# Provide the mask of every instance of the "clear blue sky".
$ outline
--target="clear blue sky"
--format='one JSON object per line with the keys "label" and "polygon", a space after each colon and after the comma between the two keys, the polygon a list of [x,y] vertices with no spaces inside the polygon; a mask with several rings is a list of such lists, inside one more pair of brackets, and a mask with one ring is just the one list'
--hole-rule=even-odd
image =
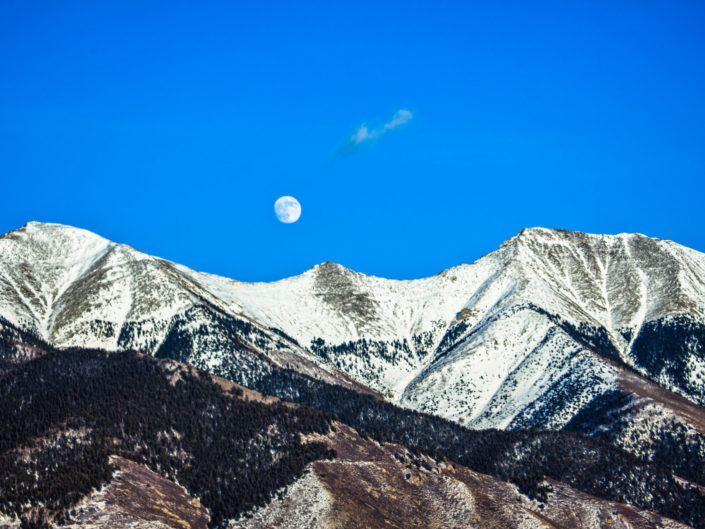
{"label": "clear blue sky", "polygon": [[[75,225],[195,268],[244,280],[271,280],[298,273],[328,259],[363,272],[397,278],[421,277],[480,257],[528,225],[604,233],[635,232],[670,239],[705,252],[705,2],[656,1],[318,2],[42,2],[5,0],[0,5],[0,177],[2,184],[1,233],[35,220]],[[297,196],[304,210],[298,223],[285,225],[274,218],[273,203],[281,194]],[[399,110],[407,111],[405,123],[385,129]],[[353,146],[352,134],[365,141]]]}

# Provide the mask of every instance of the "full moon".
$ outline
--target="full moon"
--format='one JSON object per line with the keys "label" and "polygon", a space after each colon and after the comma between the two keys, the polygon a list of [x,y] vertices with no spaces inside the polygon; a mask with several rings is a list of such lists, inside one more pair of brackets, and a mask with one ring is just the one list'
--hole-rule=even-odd
{"label": "full moon", "polygon": [[276,217],[283,223],[293,223],[297,221],[301,214],[301,206],[297,199],[291,196],[283,196],[275,201],[274,208]]}

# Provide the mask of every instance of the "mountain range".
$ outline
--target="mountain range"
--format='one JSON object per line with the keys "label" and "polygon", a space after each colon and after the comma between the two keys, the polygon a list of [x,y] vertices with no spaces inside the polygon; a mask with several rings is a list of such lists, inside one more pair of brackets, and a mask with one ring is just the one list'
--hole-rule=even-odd
{"label": "mountain range", "polygon": [[705,255],[675,243],[638,234],[597,235],[540,228],[525,229],[476,262],[451,268],[431,277],[413,280],[392,280],[362,274],[326,261],[300,275],[271,283],[248,283],[199,272],[73,227],[33,222],[0,237],[0,322],[4,343],[0,365],[7,374],[44,356],[47,350],[97,350],[122,354],[131,351],[186,364],[244,386],[342,417],[339,409],[325,409],[302,388],[316,383],[392,405],[422,417],[434,417],[470,430],[557,431],[595,438],[650,463],[670,466],[674,475],[696,489],[705,483]]}
{"label": "mountain range", "polygon": [[[60,225],[31,223],[0,238],[0,316],[24,330],[29,330],[57,347],[89,347],[114,351],[134,349],[160,357],[174,340],[190,340],[189,363],[215,372],[227,359],[217,349],[224,336],[213,328],[221,318],[243,328],[234,332],[241,342],[228,347],[254,365],[267,361],[346,384],[359,383],[399,405],[445,417],[474,428],[562,427],[592,399],[607,392],[624,388],[626,374],[638,375],[699,405],[704,406],[705,256],[672,242],[635,235],[605,236],[536,228],[525,230],[473,264],[454,267],[429,278],[407,281],[390,280],[361,274],[327,261],[300,275],[272,283],[248,283],[198,272],[108,241],[89,232]],[[668,334],[667,345],[659,342]]]}

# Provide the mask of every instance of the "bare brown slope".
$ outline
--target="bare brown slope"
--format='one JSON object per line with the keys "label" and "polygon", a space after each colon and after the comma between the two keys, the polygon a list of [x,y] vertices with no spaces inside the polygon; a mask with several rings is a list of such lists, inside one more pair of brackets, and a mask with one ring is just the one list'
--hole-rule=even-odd
{"label": "bare brown slope", "polygon": [[677,394],[664,388],[649,380],[629,370],[623,369],[619,373],[618,384],[622,389],[639,397],[647,402],[652,402],[657,404],[668,410],[692,426],[702,434],[705,435],[705,408],[704,408]]}
{"label": "bare brown slope", "polygon": [[[326,437],[314,436],[311,440],[323,440],[339,453],[335,461],[318,461],[310,465],[308,473],[288,489],[285,495],[259,511],[251,518],[233,522],[232,528],[245,529],[279,528],[358,529],[376,527],[403,529],[476,528],[489,529],[594,529],[605,527],[620,529],[676,529],[688,527],[650,513],[645,513],[626,505],[600,500],[555,482],[549,484],[554,489],[545,505],[530,501],[509,484],[454,464],[411,453],[404,447],[392,444],[381,444],[362,438],[352,429],[337,424],[336,431]],[[144,467],[122,458],[113,458],[119,468],[110,484],[88,498],[76,509],[77,513],[69,527],[76,529],[119,527],[145,528],[204,529],[208,521],[207,511],[182,488]]]}
{"label": "bare brown slope", "polygon": [[627,505],[601,500],[557,483],[550,483],[552,490],[545,505],[529,500],[512,485],[458,465],[411,453],[405,447],[393,444],[382,444],[360,437],[357,432],[345,426],[337,425],[336,431],[321,439],[339,454],[334,461],[315,461],[309,467],[309,473],[292,486],[281,500],[275,500],[250,519],[234,523],[237,529],[295,529],[303,527],[321,529],[358,529],[377,527],[404,529],[467,528],[498,529],[522,528],[595,529],[603,527],[644,529],[688,527],[651,513],[646,513]]}
{"label": "bare brown slope", "polygon": [[129,527],[133,529],[152,527],[176,529],[206,529],[209,518],[207,510],[195,499],[188,495],[186,490],[146,468],[124,458],[115,457],[111,460],[120,468],[115,474],[112,481],[99,492],[89,498],[76,508],[77,514],[71,524],[64,527],[72,528],[105,527]]}

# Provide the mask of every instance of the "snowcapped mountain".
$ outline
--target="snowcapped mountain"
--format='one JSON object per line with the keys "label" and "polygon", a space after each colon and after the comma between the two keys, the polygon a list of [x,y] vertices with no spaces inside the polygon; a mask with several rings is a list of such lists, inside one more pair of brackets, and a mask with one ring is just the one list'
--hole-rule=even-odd
{"label": "snowcapped mountain", "polygon": [[278,364],[334,383],[367,387],[402,405],[442,416],[476,428],[563,427],[603,395],[624,390],[625,372],[679,394],[702,407],[705,403],[705,255],[671,242],[637,234],[597,235],[538,228],[526,229],[474,263],[451,268],[433,277],[406,281],[391,280],[360,274],[335,263],[323,263],[300,275],[272,283],[246,283],[195,271],[111,242],[89,232],[61,225],[31,223],[0,238],[0,316],[16,327],[33,332],[58,347],[97,347],[109,350],[135,349],[192,363],[216,373],[237,365],[241,384]]}
{"label": "snowcapped mountain", "polygon": [[98,348],[110,351],[133,349],[164,357],[175,347],[175,354],[195,365],[214,371],[228,364],[241,367],[241,382],[270,370],[273,365],[289,367],[332,383],[360,387],[334,368],[319,367],[310,359],[312,355],[276,330],[266,328],[242,315],[191,278],[197,274],[176,264],[143,254],[128,246],[111,242],[88,231],[55,224],[29,223],[23,227],[0,237],[0,318],[21,331],[27,331],[58,347]]}

